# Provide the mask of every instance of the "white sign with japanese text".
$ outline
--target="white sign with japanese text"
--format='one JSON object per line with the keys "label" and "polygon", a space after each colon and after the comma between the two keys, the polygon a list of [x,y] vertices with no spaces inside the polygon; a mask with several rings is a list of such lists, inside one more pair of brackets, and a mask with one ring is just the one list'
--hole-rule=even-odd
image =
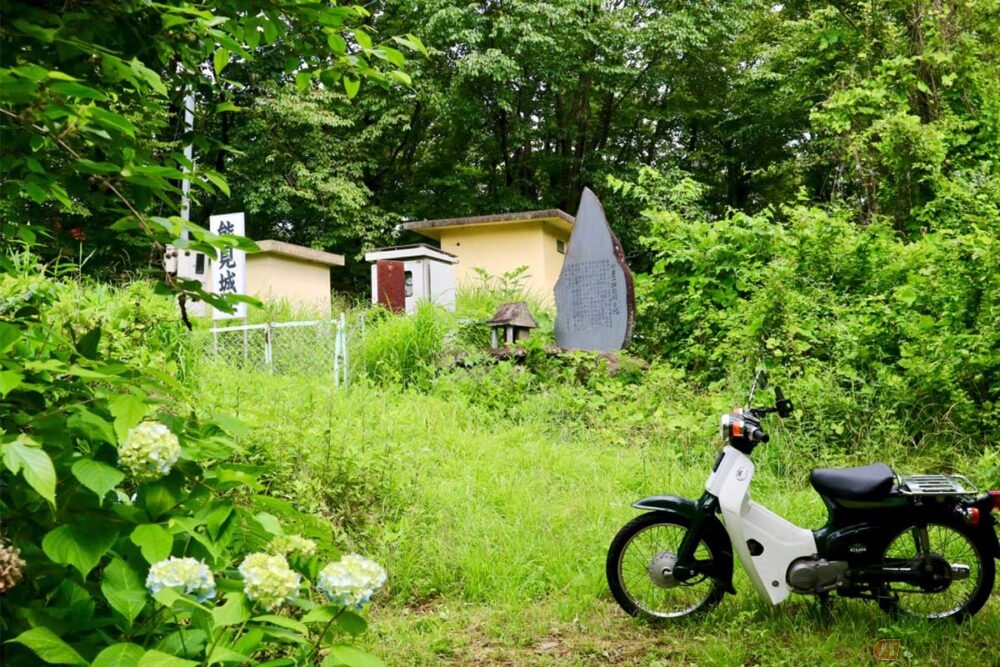
{"label": "white sign with japanese text", "polygon": [[[228,248],[212,261],[212,291],[220,295],[245,294],[246,288],[246,252],[232,248]],[[242,212],[210,216],[210,231],[218,235],[232,235],[243,236],[245,232],[245,214]],[[245,318],[247,314],[247,303],[239,303],[234,312],[226,312],[215,309],[213,319]]]}

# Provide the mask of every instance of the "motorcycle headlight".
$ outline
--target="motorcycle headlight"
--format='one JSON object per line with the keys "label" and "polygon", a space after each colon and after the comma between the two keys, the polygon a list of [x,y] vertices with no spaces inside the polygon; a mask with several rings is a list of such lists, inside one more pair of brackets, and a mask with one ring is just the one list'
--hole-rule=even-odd
{"label": "motorcycle headlight", "polygon": [[720,425],[720,434],[724,442],[729,443],[735,438],[743,437],[744,432],[744,421],[741,410],[737,409],[730,413],[722,415]]}

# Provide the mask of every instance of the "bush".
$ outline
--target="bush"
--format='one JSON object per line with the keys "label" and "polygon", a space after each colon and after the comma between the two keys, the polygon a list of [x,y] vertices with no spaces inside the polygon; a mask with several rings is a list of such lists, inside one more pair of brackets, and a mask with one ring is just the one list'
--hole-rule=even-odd
{"label": "bush", "polygon": [[[385,577],[366,565],[363,577],[351,579],[323,562],[337,555],[329,541],[320,545],[284,532],[279,517],[252,509],[262,489],[255,468],[229,463],[236,448],[230,434],[239,427],[235,420],[199,420],[183,401],[184,388],[165,372],[148,373],[141,354],[115,360],[107,351],[118,344],[128,353],[127,338],[105,342],[102,326],[76,329],[56,307],[75,288],[51,279],[30,260],[19,259],[20,273],[0,275],[0,447],[8,474],[0,487],[0,510],[3,516],[3,604],[4,664],[13,666],[46,663],[85,665],[254,663],[287,656],[275,664],[371,664],[372,659],[342,642],[341,637],[361,631],[365,624],[356,611]],[[286,523],[295,521],[296,512],[286,511]]]}

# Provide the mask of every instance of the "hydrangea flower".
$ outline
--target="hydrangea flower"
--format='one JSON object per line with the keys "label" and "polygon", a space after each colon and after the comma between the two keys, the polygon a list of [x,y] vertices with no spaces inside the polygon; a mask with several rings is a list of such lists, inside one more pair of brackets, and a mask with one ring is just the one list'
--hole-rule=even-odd
{"label": "hydrangea flower", "polygon": [[297,554],[306,557],[313,556],[316,552],[316,542],[297,534],[285,535],[276,537],[269,543],[268,548],[272,553],[287,555]]}
{"label": "hydrangea flower", "polygon": [[347,554],[338,562],[328,564],[319,574],[317,588],[332,602],[337,602],[345,606],[360,608],[369,601],[372,595],[383,586],[387,578],[385,570],[375,562],[355,554]]}
{"label": "hydrangea flower", "polygon": [[147,421],[133,427],[119,447],[119,463],[130,472],[137,481],[151,481],[166,476],[181,454],[178,438],[164,424]]}
{"label": "hydrangea flower", "polygon": [[181,558],[171,557],[153,564],[150,569],[146,581],[147,588],[154,594],[165,588],[178,589],[185,593],[195,596],[199,603],[215,597],[215,583],[211,572],[207,565],[200,561],[189,557]]}
{"label": "hydrangea flower", "polygon": [[244,580],[244,591],[249,599],[258,601],[269,610],[274,608],[298,593],[301,576],[290,568],[284,556],[261,553],[252,553],[245,558],[238,569]]}

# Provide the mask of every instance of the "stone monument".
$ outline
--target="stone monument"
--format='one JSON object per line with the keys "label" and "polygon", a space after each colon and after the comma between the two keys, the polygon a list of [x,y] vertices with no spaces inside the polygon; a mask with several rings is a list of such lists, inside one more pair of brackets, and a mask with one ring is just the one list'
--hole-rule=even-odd
{"label": "stone monument", "polygon": [[565,349],[611,352],[624,348],[629,343],[634,323],[634,288],[631,272],[628,268],[620,242],[610,228],[600,201],[590,189],[584,189],[561,273],[554,289],[557,312],[555,327],[556,343]]}

